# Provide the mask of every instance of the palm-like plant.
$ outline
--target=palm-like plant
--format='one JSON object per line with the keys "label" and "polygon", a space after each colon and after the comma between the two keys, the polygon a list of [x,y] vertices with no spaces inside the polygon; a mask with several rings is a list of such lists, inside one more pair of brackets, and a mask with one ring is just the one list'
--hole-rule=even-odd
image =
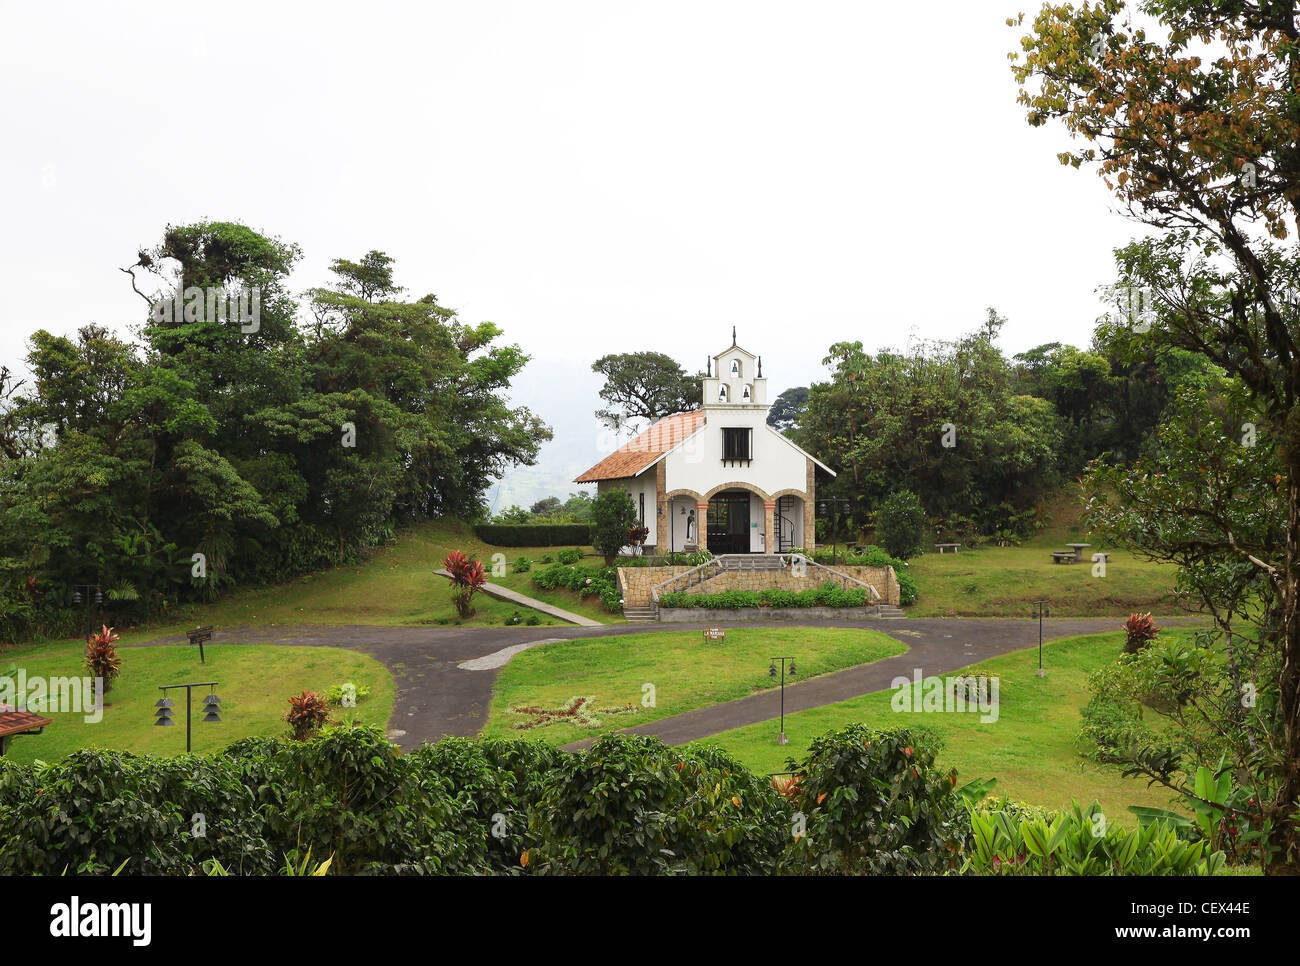
{"label": "palm-like plant", "polygon": [[444,566],[451,582],[451,598],[461,619],[469,616],[473,609],[471,601],[474,594],[480,590],[487,581],[483,565],[480,561],[473,560],[461,551],[452,551],[445,560]]}
{"label": "palm-like plant", "polygon": [[103,624],[101,631],[93,633],[89,639],[85,651],[85,666],[92,676],[102,679],[105,693],[110,689],[112,680],[120,674],[121,659],[117,656],[115,644],[120,638],[112,629]]}

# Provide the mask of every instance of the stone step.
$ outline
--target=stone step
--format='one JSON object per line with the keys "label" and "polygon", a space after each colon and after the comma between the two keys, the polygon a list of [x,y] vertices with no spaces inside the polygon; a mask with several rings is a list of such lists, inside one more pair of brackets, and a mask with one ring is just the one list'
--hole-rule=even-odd
{"label": "stone step", "polygon": [[881,619],[905,619],[905,613],[899,608],[892,605],[882,604],[877,606],[877,616]]}

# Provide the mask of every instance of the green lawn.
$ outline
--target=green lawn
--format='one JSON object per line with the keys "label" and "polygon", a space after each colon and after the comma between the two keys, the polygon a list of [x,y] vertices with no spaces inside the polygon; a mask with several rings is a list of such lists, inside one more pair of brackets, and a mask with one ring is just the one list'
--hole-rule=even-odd
{"label": "green lawn", "polygon": [[[539,738],[553,744],[561,744],[745,696],[774,687],[778,682],[768,676],[769,658],[774,655],[795,656],[800,680],[904,652],[907,646],[878,632],[853,629],[742,628],[727,630],[724,643],[706,643],[700,631],[667,631],[635,636],[580,639],[530,649],[515,656],[498,677],[484,735]],[[581,727],[564,721],[530,729],[515,728],[528,718],[509,712],[511,707],[557,708],[573,697],[592,697],[600,709],[635,706],[635,713],[609,716],[599,726]],[[655,707],[642,706],[643,685],[654,685]]]}
{"label": "green lawn", "polygon": [[[1060,526],[1052,529],[1019,546],[1005,547],[986,546],[980,549],[940,554],[927,545],[924,554],[908,562],[919,587],[919,601],[906,609],[910,617],[1027,617],[1031,600],[1047,599],[1055,616],[1124,616],[1135,611],[1169,615],[1181,611],[1173,597],[1176,568],[1141,560],[1128,551],[1103,546],[1076,526]],[[1064,549],[1067,542],[1090,542],[1095,544],[1084,551],[1085,562],[1061,566],[1053,562],[1049,552]],[[1104,576],[1094,576],[1090,555],[1099,550],[1110,553]]]}
{"label": "green lawn", "polygon": [[[42,734],[12,739],[7,756],[17,761],[54,760],[82,747],[96,746],[156,754],[177,754],[185,752],[184,691],[171,691],[177,726],[164,728],[154,725],[155,702],[160,698],[159,684],[218,681],[216,691],[222,702],[220,723],[203,723],[201,712],[204,689],[194,689],[193,751],[216,752],[238,738],[257,735],[278,736],[289,733],[284,719],[289,697],[307,688],[321,692],[349,681],[372,691],[352,709],[334,708],[332,721],[342,722],[347,717],[387,727],[394,700],[393,678],[381,663],[362,653],[331,647],[212,645],[205,648],[206,664],[200,665],[196,648],[180,645],[120,649],[121,673],[106,695],[102,720],[92,724],[76,713],[50,713],[54,721]],[[83,676],[81,643],[58,643],[13,650],[0,655],[0,674],[13,677],[21,667],[29,677]]]}
{"label": "green lawn", "polygon": [[[124,643],[146,640],[202,624],[221,626],[288,624],[358,624],[399,625],[459,623],[447,591],[448,581],[434,574],[450,551],[459,549],[482,561],[490,571],[493,553],[502,553],[510,566],[518,556],[554,555],[557,548],[498,548],[480,542],[470,527],[452,519],[421,524],[404,531],[399,540],[360,563],[311,574],[274,586],[242,590],[209,605],[185,604],[166,619],[129,631],[120,629]],[[518,609],[525,618],[536,612],[480,595],[475,598],[476,613],[463,623],[467,625],[502,625]],[[539,624],[571,626],[538,613]],[[614,616],[601,611],[607,621]]]}
{"label": "green lawn", "polygon": [[[786,716],[785,728],[790,744],[784,748],[776,744],[777,722],[769,721],[716,735],[700,742],[722,746],[756,771],[768,773],[787,769],[787,757],[801,758],[812,738],[859,721],[875,727],[927,726],[943,734],[945,745],[939,762],[957,768],[962,782],[978,777],[998,779],[993,793],[1047,807],[1098,800],[1111,820],[1131,823],[1130,803],[1171,808],[1171,796],[1166,790],[1148,789],[1143,781],[1122,778],[1118,769],[1089,764],[1079,754],[1074,742],[1080,726],[1079,710],[1087,703],[1087,673],[1117,658],[1125,635],[1109,633],[1057,640],[1044,645],[1045,678],[1037,678],[1037,648],[980,663],[979,670],[998,675],[1000,694],[999,716],[995,722],[981,723],[978,713],[897,713],[891,708],[892,690]],[[1164,636],[1175,637],[1191,632],[1171,629]]]}

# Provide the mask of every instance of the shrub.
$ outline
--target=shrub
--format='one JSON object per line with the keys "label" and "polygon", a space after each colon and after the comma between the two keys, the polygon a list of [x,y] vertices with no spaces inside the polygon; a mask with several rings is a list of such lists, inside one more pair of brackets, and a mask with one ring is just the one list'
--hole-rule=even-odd
{"label": "shrub", "polygon": [[527,573],[531,568],[531,561],[528,557],[518,557],[514,563],[515,573]]}
{"label": "shrub", "polygon": [[577,564],[581,561],[583,554],[581,550],[576,548],[567,548],[559,551],[557,555],[557,559],[560,564],[567,565]]}
{"label": "shrub", "polygon": [[460,618],[465,618],[473,612],[472,598],[487,581],[482,563],[471,559],[461,551],[453,551],[445,558],[444,569],[450,574],[451,598]]}
{"label": "shrub", "polygon": [[623,874],[698,873],[768,874],[774,870],[788,836],[790,807],[766,781],[718,749],[687,750],[668,747],[659,738],[613,734],[599,738],[588,753],[560,758],[552,769],[536,811],[540,842],[529,854],[529,867],[543,874]]}
{"label": "shrub", "polygon": [[307,741],[324,725],[329,713],[325,698],[318,693],[304,689],[300,694],[289,698],[291,707],[285,719],[290,725],[294,740]]}
{"label": "shrub", "polygon": [[989,875],[1210,875],[1222,868],[1226,859],[1221,851],[1208,854],[1204,842],[1181,841],[1174,826],[1158,820],[1133,830],[1107,821],[1096,801],[1085,808],[1074,802],[1069,810],[1035,816],[1016,809],[975,807],[971,813],[972,849],[963,871]]}
{"label": "shrub", "polygon": [[814,739],[803,763],[789,762],[799,780],[799,810],[806,818],[806,834],[797,840],[789,858],[796,871],[836,874],[902,874],[933,873],[958,868],[971,824],[963,799],[956,793],[956,771],[940,772],[934,761],[941,744],[934,734],[924,729],[875,730],[857,723]]}
{"label": "shrub", "polygon": [[918,497],[909,490],[900,490],[890,495],[881,505],[876,515],[876,531],[888,552],[902,560],[911,557],[920,549],[923,529],[925,525],[925,513]]}
{"label": "shrub", "polygon": [[489,545],[503,547],[549,547],[587,543],[590,531],[587,524],[548,524],[544,525],[528,524],[481,524],[474,527],[475,536]]}
{"label": "shrub", "polygon": [[828,607],[834,608],[864,607],[869,605],[868,591],[860,586],[843,589],[829,582],[821,587],[798,591],[770,589],[760,591],[730,590],[709,594],[689,594],[685,592],[671,592],[661,596],[660,606],[668,608],[682,608],[736,609],[754,607],[789,608]]}
{"label": "shrub", "polygon": [[119,638],[112,627],[102,626],[101,631],[92,634],[85,649],[85,667],[93,677],[102,679],[104,693],[109,690],[113,680],[120,674],[121,660],[117,654],[115,645]]}
{"label": "shrub", "polygon": [[599,495],[593,503],[591,518],[590,541],[597,551],[604,556],[606,566],[611,566],[616,556],[628,540],[628,533],[637,524],[637,509],[630,495],[622,489],[613,489]]}
{"label": "shrub", "polygon": [[530,581],[537,587],[547,590],[564,587],[576,593],[583,599],[596,595],[609,612],[618,612],[622,605],[617,586],[617,570],[612,567],[595,567],[557,564],[533,573]]}
{"label": "shrub", "polygon": [[1159,628],[1155,626],[1150,613],[1142,614],[1132,613],[1123,626],[1127,637],[1122,651],[1131,654],[1136,654],[1158,636]]}

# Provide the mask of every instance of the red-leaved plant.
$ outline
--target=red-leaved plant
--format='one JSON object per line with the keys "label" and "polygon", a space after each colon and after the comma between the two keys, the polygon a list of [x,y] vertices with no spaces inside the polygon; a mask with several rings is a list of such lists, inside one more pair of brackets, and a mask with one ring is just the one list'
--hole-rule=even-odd
{"label": "red-leaved plant", "polygon": [[474,611],[471,602],[474,594],[480,590],[487,581],[482,563],[471,559],[460,550],[449,553],[444,563],[444,568],[449,575],[451,583],[451,598],[459,616],[464,619]]}
{"label": "red-leaved plant", "polygon": [[1150,641],[1157,637],[1160,629],[1155,626],[1150,613],[1142,614],[1132,613],[1125,623],[1126,640],[1124,646],[1124,653],[1135,654],[1148,645]]}
{"label": "red-leaved plant", "polygon": [[119,639],[113,628],[103,625],[100,631],[92,633],[85,649],[85,666],[93,677],[102,679],[104,692],[110,691],[112,680],[120,674],[121,659],[117,656],[115,644]]}
{"label": "red-leaved plant", "polygon": [[285,720],[291,725],[293,738],[300,741],[307,741],[322,727],[328,717],[329,711],[325,697],[318,693],[305,689],[299,695],[288,698],[291,706]]}

